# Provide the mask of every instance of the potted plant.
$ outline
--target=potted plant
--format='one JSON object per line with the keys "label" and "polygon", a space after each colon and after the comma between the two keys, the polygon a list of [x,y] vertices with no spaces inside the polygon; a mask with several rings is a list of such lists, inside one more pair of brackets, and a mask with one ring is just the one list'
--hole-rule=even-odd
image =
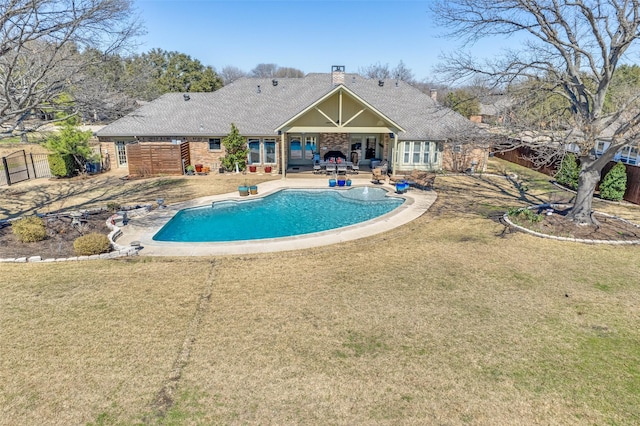
{"label": "potted plant", "polygon": [[264,169],[265,173],[271,173],[272,171],[272,166],[265,166]]}
{"label": "potted plant", "polygon": [[249,188],[246,184],[238,187],[239,195],[242,196],[248,196],[249,194]]}
{"label": "potted plant", "polygon": [[347,178],[346,182],[346,186],[349,187],[352,185],[352,180],[349,178]]}
{"label": "potted plant", "polygon": [[203,166],[202,164],[195,164],[195,171],[199,173],[202,172]]}
{"label": "potted plant", "polygon": [[257,166],[253,165],[251,165],[249,166],[249,170],[251,173],[255,173],[257,170]]}
{"label": "potted plant", "polygon": [[195,169],[196,168],[192,165],[188,165],[185,170],[187,175],[194,175]]}

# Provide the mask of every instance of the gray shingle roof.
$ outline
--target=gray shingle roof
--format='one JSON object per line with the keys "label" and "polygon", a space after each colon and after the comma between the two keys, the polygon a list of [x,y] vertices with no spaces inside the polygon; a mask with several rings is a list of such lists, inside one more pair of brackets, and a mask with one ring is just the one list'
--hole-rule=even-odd
{"label": "gray shingle roof", "polygon": [[[310,74],[303,78],[279,78],[277,86],[272,85],[272,79],[248,78],[239,79],[215,92],[207,93],[188,93],[189,100],[185,100],[182,93],[168,93],[103,128],[96,135],[105,137],[134,136],[220,136],[228,134],[231,122],[235,123],[243,136],[259,136],[275,134],[275,129],[334,89],[330,74]],[[345,78],[345,86],[389,118],[404,128],[406,132],[399,135],[400,139],[420,139],[443,140],[461,131],[476,129],[472,123],[458,114],[438,104],[427,95],[406,83],[388,79],[381,88],[376,80],[367,79],[356,75],[348,74]]]}

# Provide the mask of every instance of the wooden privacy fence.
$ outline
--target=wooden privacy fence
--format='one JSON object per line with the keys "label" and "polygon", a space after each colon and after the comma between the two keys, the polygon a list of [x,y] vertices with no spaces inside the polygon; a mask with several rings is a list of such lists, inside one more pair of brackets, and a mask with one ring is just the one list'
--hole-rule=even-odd
{"label": "wooden privacy fence", "polygon": [[[557,166],[550,165],[536,169],[531,161],[527,160],[527,157],[531,156],[532,150],[527,147],[521,147],[511,151],[501,152],[496,152],[494,156],[540,172],[553,177],[557,171]],[[640,204],[640,167],[631,165],[625,164],[627,175],[627,188],[623,199],[635,204]],[[617,162],[609,162],[603,169],[601,176],[601,181],[606,174]]]}
{"label": "wooden privacy fence", "polygon": [[175,144],[159,142],[160,143],[137,143],[126,145],[129,174],[133,176],[145,176],[165,174],[170,175],[182,175],[184,172],[183,165],[190,165],[189,145],[187,141],[180,144]]}
{"label": "wooden privacy fence", "polygon": [[48,160],[48,154],[35,154],[31,153],[27,154],[24,149],[1,158],[0,165],[0,185],[11,185],[25,180],[48,177],[52,176]]}

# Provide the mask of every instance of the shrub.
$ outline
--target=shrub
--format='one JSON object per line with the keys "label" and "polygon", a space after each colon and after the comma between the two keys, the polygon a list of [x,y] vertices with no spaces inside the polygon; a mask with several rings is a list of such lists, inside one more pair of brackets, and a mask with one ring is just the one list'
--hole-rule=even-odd
{"label": "shrub", "polygon": [[77,238],[74,242],[74,250],[77,255],[91,255],[105,253],[110,251],[111,247],[110,241],[106,235],[98,233],[91,233]]}
{"label": "shrub", "polygon": [[121,204],[117,202],[113,201],[106,203],[107,210],[114,212],[121,209]]}
{"label": "shrub", "polygon": [[508,216],[512,218],[517,221],[527,221],[533,223],[538,223],[543,219],[543,215],[536,213],[530,209],[524,208],[509,208],[507,212]]}
{"label": "shrub", "polygon": [[555,177],[557,182],[572,189],[576,189],[578,185],[579,167],[577,163],[576,158],[574,154],[568,154],[564,156],[559,169]]}
{"label": "shrub", "polygon": [[42,218],[33,216],[31,217],[26,217],[12,222],[12,230],[20,242],[35,242],[44,240],[46,237],[46,231],[45,224]]}
{"label": "shrub", "polygon": [[619,161],[605,176],[603,180],[600,184],[600,195],[603,199],[619,201],[623,199],[627,184],[627,179],[626,168],[624,164]]}
{"label": "shrub", "polygon": [[73,155],[51,154],[48,157],[49,164],[52,174],[57,177],[67,177],[72,175],[77,168]]}

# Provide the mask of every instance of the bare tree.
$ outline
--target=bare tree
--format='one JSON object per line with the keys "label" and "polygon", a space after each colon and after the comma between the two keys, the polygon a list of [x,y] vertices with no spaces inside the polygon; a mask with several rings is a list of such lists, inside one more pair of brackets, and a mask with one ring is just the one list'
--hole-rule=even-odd
{"label": "bare tree", "polygon": [[[481,75],[498,87],[505,87],[525,81],[540,83],[534,88],[561,97],[569,105],[570,126],[562,131],[545,131],[545,142],[535,137],[535,146],[560,151],[565,150],[569,142],[578,155],[581,165],[577,195],[570,217],[578,224],[598,224],[592,214],[592,197],[603,168],[625,144],[637,144],[640,137],[640,112],[637,93],[628,94],[605,109],[605,103],[615,71],[624,55],[640,36],[640,2],[636,0],[440,0],[432,6],[440,24],[450,29],[450,36],[457,37],[470,44],[481,38],[489,36],[507,37],[520,34],[525,40],[519,49],[507,52],[493,60],[479,62],[465,52],[449,54],[439,72],[445,72],[450,79],[458,81]],[[606,137],[611,143],[610,148],[600,157],[595,157],[595,147],[598,140]]]}
{"label": "bare tree", "polygon": [[132,15],[132,1],[128,0],[5,0],[0,5],[0,125],[3,129],[3,135],[12,135],[16,130],[26,141],[26,133],[38,127],[40,123],[27,121],[34,110],[44,107],[55,108],[60,95],[77,82],[80,72],[86,66],[78,52],[87,47],[95,47],[106,53],[116,52],[139,33],[139,27]]}
{"label": "bare tree", "polygon": [[277,64],[269,63],[270,64],[265,63],[261,63],[254,68],[250,71],[250,77],[266,78],[275,77],[276,72],[278,68]]}
{"label": "bare tree", "polygon": [[298,69],[290,67],[278,67],[278,68],[275,73],[275,77],[282,78],[301,78],[305,76],[304,72]]}
{"label": "bare tree", "polygon": [[414,83],[414,76],[412,71],[406,66],[402,60],[398,64],[392,71],[392,77],[396,79],[410,83]]}
{"label": "bare tree", "polygon": [[395,68],[390,69],[388,63],[384,64],[378,62],[358,69],[358,73],[363,76],[372,79],[396,79],[410,83],[414,82],[413,72],[406,66],[402,60],[401,60]]}
{"label": "bare tree", "polygon": [[298,69],[289,67],[280,67],[276,64],[270,63],[272,64],[260,63],[255,68],[250,71],[250,77],[269,78],[299,78],[304,77],[304,72]]}
{"label": "bare tree", "polygon": [[227,65],[221,69],[220,76],[223,80],[224,85],[229,84],[238,79],[246,76],[248,74],[236,66]]}
{"label": "bare tree", "polygon": [[391,71],[390,71],[388,63],[384,64],[377,63],[362,67],[358,68],[358,73],[364,77],[372,79],[387,79],[392,77]]}

